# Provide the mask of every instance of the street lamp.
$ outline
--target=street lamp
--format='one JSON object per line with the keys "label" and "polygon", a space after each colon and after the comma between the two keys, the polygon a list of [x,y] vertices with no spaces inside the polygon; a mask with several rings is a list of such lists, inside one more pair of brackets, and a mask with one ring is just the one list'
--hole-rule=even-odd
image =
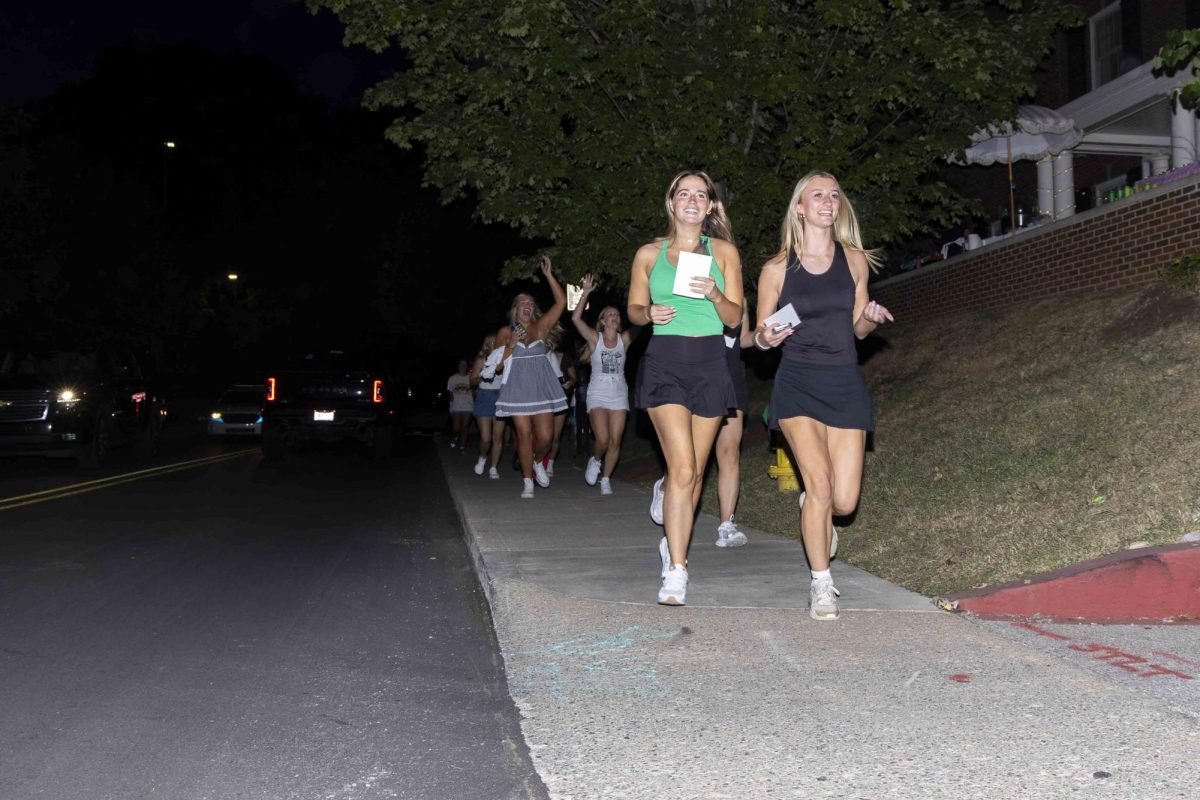
{"label": "street lamp", "polygon": [[232,282],[236,282],[239,278],[239,273],[231,272],[227,275],[228,280]]}

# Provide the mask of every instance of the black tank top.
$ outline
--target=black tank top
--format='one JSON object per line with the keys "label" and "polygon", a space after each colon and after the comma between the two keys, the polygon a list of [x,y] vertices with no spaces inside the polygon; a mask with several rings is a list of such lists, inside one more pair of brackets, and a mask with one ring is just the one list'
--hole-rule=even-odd
{"label": "black tank top", "polygon": [[805,270],[795,252],[790,254],[778,303],[780,309],[791,302],[801,321],[793,334],[783,342],[783,359],[810,364],[827,365],[857,364],[857,356],[852,316],[855,297],[855,285],[842,245],[835,241],[835,252],[830,266],[823,274],[815,275]]}

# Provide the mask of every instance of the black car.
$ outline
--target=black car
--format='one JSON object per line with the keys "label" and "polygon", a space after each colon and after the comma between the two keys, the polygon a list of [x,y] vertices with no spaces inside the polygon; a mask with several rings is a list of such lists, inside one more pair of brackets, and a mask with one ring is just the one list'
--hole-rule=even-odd
{"label": "black car", "polygon": [[159,392],[146,381],[133,354],[119,350],[30,349],[0,350],[0,455],[38,455],[75,458],[81,466],[96,467],[105,462],[114,446],[131,445],[138,458],[149,459],[155,454],[166,415],[166,404]]}
{"label": "black car", "polygon": [[265,381],[266,391],[262,422],[262,447],[265,458],[279,459],[305,443],[355,440],[366,446],[375,459],[386,459],[390,457],[398,422],[396,399],[392,381],[382,359],[369,354],[328,350],[305,355],[290,367],[270,373]]}

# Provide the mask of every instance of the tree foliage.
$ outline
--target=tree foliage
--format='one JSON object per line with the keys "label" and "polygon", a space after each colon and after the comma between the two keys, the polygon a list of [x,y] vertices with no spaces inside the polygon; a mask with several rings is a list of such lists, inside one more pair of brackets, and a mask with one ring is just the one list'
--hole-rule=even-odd
{"label": "tree foliage", "polygon": [[[869,243],[877,246],[955,222],[958,197],[934,172],[946,153],[960,150],[980,125],[1012,117],[1019,101],[1034,92],[1032,74],[1049,49],[1056,28],[1073,20],[1076,12],[1057,0],[655,0],[507,0],[309,0],[310,8],[330,8],[346,26],[346,40],[380,50],[391,45],[402,47],[411,65],[367,93],[368,105],[399,110],[387,136],[399,146],[424,148],[426,180],[448,199],[473,196],[480,218],[511,224],[529,238],[547,240],[569,277],[589,270],[625,278],[634,246],[664,231],[662,196],[672,175],[683,168],[704,168],[722,185],[744,261],[758,264],[778,248],[778,228],[796,179],[815,167],[837,174],[860,213]],[[532,271],[532,260],[508,262],[501,278],[509,280]]]}
{"label": "tree foliage", "polygon": [[[1154,59],[1154,70],[1156,74],[1172,74],[1183,69],[1195,66],[1200,56],[1200,29],[1169,31],[1167,40]],[[1193,79],[1179,86],[1179,100],[1185,107],[1193,109],[1200,105],[1200,77],[1193,74]]]}

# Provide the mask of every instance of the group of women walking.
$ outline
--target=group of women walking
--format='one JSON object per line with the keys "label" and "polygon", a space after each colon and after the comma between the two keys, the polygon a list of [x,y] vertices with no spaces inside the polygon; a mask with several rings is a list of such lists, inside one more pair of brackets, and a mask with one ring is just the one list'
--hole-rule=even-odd
{"label": "group of women walking", "polygon": [[[795,457],[805,491],[800,496],[800,531],[811,570],[810,617],[819,620],[836,620],[840,610],[828,563],[838,546],[832,516],[850,514],[858,503],[867,433],[875,428],[871,399],[858,366],[855,341],[893,318],[884,307],[868,299],[867,281],[878,256],[864,247],[853,207],[832,175],[814,171],[796,183],[783,219],[779,252],[764,265],[758,283],[757,326],[751,328],[743,292],[742,265],[717,187],[706,173],[694,169],[675,176],[666,192],[667,235],[639,247],[633,259],[626,313],[631,326],[652,326],[652,334],[637,371],[633,404],[649,413],[666,462],[666,473],[654,486],[650,514],[666,531],[658,547],[662,566],[658,603],[683,606],[688,583],[687,557],[706,464],[716,445],[720,515],[716,545],[731,548],[747,543],[733,520],[739,487],[738,453],[748,401],[740,349],[782,350],[770,403],[770,427],[781,431]],[[546,258],[541,270],[553,296],[553,305],[543,313],[529,294],[516,296],[506,324],[482,350],[472,373],[480,377],[475,412],[494,410],[495,424],[479,425],[488,450],[475,469],[480,475],[488,461],[493,478],[503,436],[500,420],[512,419],[523,479],[522,497],[533,497],[535,484],[546,487],[551,479],[543,462],[554,441],[554,416],[568,405],[549,354],[567,300]],[[593,329],[582,318],[595,282],[588,274],[571,320],[584,340],[593,368],[586,401],[595,441],[583,477],[608,495],[630,406],[624,363],[631,339],[617,307],[603,307]]]}

